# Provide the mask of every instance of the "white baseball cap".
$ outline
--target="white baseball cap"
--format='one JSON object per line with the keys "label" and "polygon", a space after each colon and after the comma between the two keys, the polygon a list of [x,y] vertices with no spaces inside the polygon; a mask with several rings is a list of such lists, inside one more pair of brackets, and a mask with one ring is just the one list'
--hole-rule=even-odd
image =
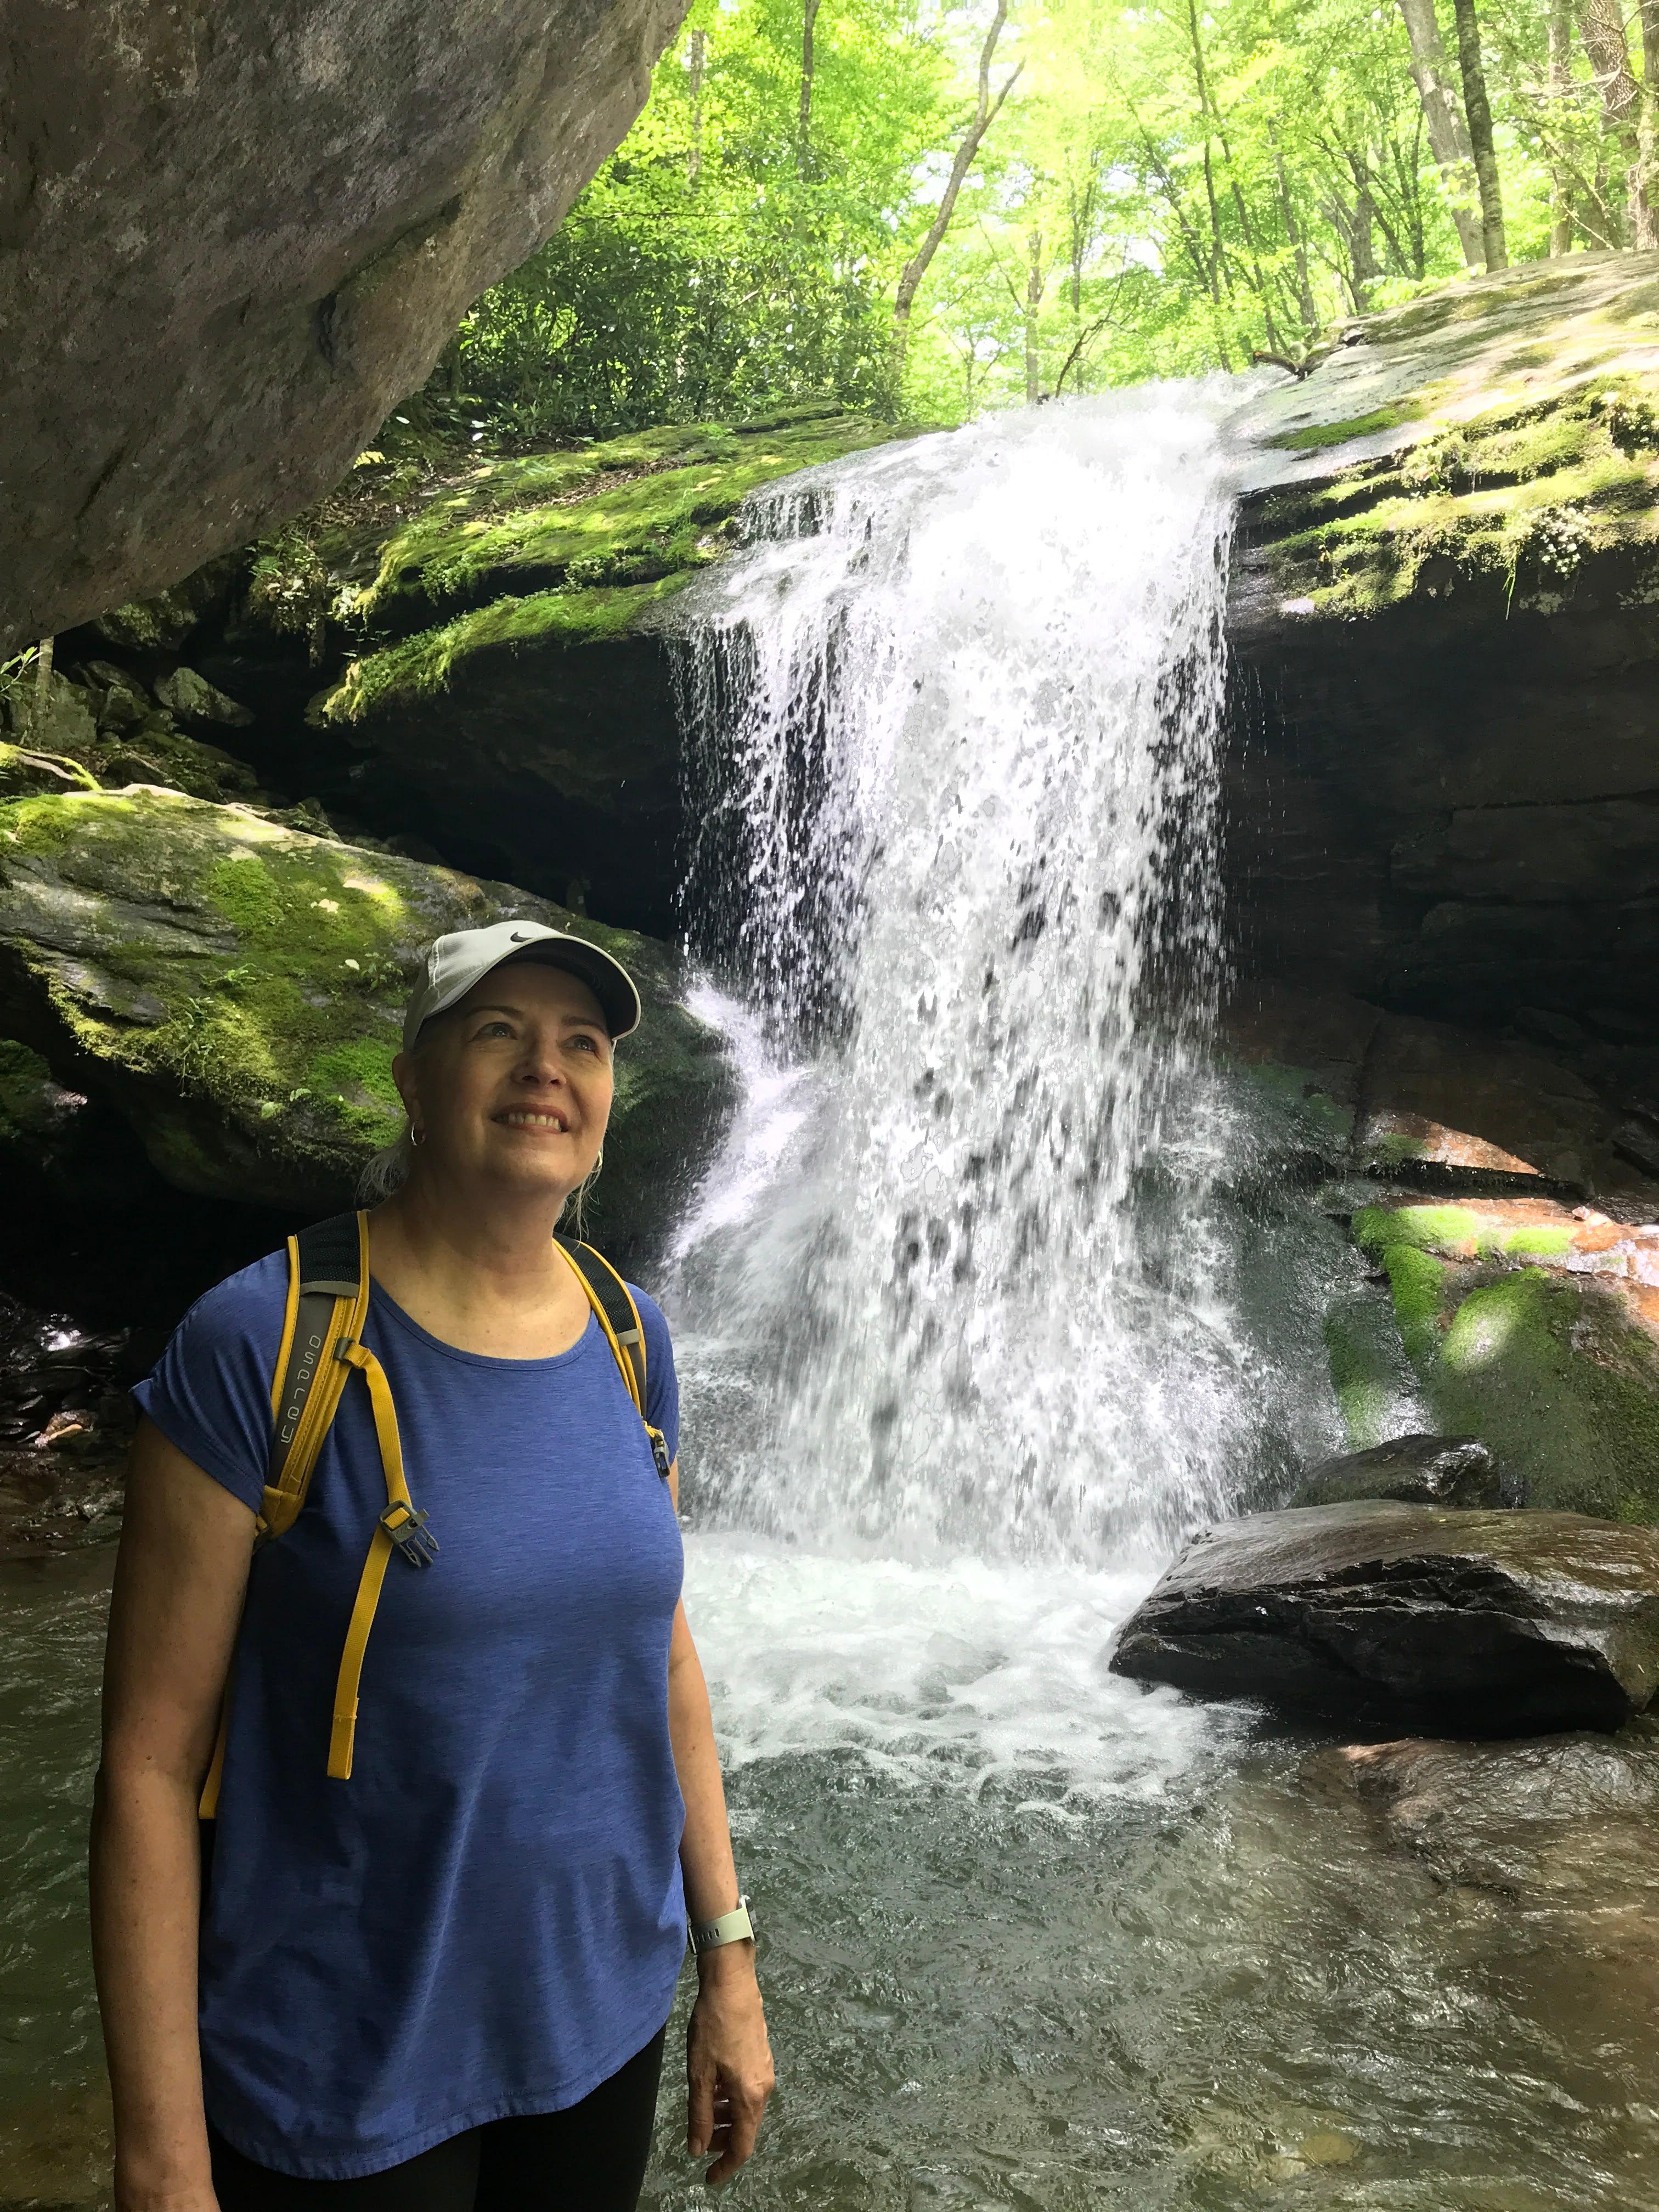
{"label": "white baseball cap", "polygon": [[597,998],[612,1040],[627,1036],[637,1027],[642,1015],[639,992],[629,973],[616,960],[588,940],[530,921],[508,920],[488,927],[448,933],[430,945],[405,1012],[403,1050],[410,1051],[425,1021],[456,1005],[483,977],[503,963],[524,959],[560,968],[586,983]]}

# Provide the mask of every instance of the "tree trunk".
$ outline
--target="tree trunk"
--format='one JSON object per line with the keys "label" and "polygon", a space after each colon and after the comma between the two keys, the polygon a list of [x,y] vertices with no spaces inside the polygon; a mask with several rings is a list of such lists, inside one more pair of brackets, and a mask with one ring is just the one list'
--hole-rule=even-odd
{"label": "tree trunk", "polygon": [[[1553,136],[1565,125],[1567,103],[1571,94],[1571,0],[1549,0],[1547,91],[1553,114]],[[1550,251],[1552,257],[1564,256],[1571,251],[1573,234],[1573,193],[1571,170],[1559,155],[1552,167],[1552,225]]]}
{"label": "tree trunk", "polygon": [[1305,234],[1297,219],[1289,179],[1277,135],[1269,118],[1268,133],[1273,148],[1283,221],[1293,249],[1296,295],[1304,348],[1312,344],[1320,329],[1320,320],[1311,281]]}
{"label": "tree trunk", "polygon": [[1008,16],[1009,0],[1000,0],[981,52],[976,109],[958,145],[949,177],[933,222],[917,250],[901,272],[895,301],[891,352],[889,374],[893,400],[898,399],[908,350],[911,313],[916,294],[932,261],[950,226],[963,184],[984,138],[1022,71],[1023,63],[1013,69],[993,100],[989,73],[996,46]]}
{"label": "tree trunk", "polygon": [[811,165],[811,119],[815,64],[814,53],[815,23],[822,0],[805,0],[803,24],[802,56],[797,155],[797,174],[804,180],[809,176]]}
{"label": "tree trunk", "polygon": [[1042,242],[1041,231],[1034,230],[1028,236],[1028,269],[1024,313],[1025,402],[1029,407],[1037,404],[1042,396],[1040,372],[1039,314],[1046,285],[1042,258]]}
{"label": "tree trunk", "polygon": [[703,128],[702,91],[707,55],[707,34],[700,28],[690,35],[688,56],[688,70],[690,105],[691,143],[688,153],[688,180],[694,188],[699,185],[702,167]]}
{"label": "tree trunk", "polygon": [[1351,234],[1352,294],[1356,313],[1368,313],[1370,303],[1370,288],[1380,273],[1376,258],[1373,230],[1373,195],[1370,167],[1363,155],[1350,155],[1348,158],[1355,185],[1355,198]]}
{"label": "tree trunk", "polygon": [[1638,138],[1637,193],[1633,205],[1641,220],[1632,227],[1637,230],[1638,245],[1650,247],[1659,242],[1659,221],[1655,220],[1659,206],[1659,164],[1656,159],[1656,140],[1659,136],[1659,0],[1638,0],[1644,60],[1644,80]]}
{"label": "tree trunk", "polygon": [[1580,29],[1601,100],[1604,133],[1614,141],[1625,157],[1629,241],[1639,249],[1655,244],[1652,215],[1643,186],[1640,132],[1642,92],[1631,70],[1625,27],[1618,0],[1579,0]]}
{"label": "tree trunk", "polygon": [[38,641],[32,732],[33,741],[37,747],[44,747],[48,738],[51,710],[51,696],[55,640],[49,636]]}
{"label": "tree trunk", "polygon": [[1500,185],[1474,0],[1454,0],[1460,67],[1464,92],[1464,106],[1480,198],[1482,241],[1486,270],[1490,272],[1507,268],[1508,261]]}
{"label": "tree trunk", "polygon": [[1451,84],[1433,0],[1399,0],[1412,51],[1412,74],[1419,91],[1434,158],[1446,180],[1449,201],[1467,266],[1477,266],[1483,258],[1480,225],[1474,210],[1474,179],[1469,141]]}

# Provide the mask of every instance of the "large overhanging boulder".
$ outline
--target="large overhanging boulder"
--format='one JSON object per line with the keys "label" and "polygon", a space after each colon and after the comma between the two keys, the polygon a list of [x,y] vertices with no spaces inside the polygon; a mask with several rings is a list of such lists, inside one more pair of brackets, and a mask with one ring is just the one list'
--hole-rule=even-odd
{"label": "large overhanging boulder", "polygon": [[179,578],[211,554],[246,541],[327,489],[394,403],[422,381],[469,301],[544,240],[643,105],[652,64],[684,12],[684,0],[228,0],[211,9],[21,0],[8,21],[9,164],[0,196],[0,326],[5,332],[8,402],[0,435],[0,647],[64,629]]}
{"label": "large overhanging boulder", "polygon": [[668,947],[582,920],[507,886],[287,828],[255,811],[140,785],[118,792],[30,798],[0,806],[0,1030],[41,1054],[58,1080],[115,1106],[134,1127],[160,1173],[184,1191],[282,1208],[300,1218],[347,1204],[362,1162],[398,1134],[402,1115],[390,1073],[415,955],[433,935],[522,915],[589,935],[623,960],[640,981],[647,1012],[640,1030],[619,1048],[611,1138],[595,1200],[594,1232],[624,1255],[643,1251],[665,1231],[684,1186],[719,1132],[732,1083],[720,1038],[684,1007],[684,971]]}

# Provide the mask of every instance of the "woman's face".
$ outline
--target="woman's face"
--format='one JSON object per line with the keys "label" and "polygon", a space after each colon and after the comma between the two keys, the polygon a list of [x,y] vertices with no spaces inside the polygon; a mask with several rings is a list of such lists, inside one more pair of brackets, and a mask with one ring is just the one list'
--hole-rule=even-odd
{"label": "woman's face", "polygon": [[561,969],[526,960],[497,966],[457,1005],[428,1024],[414,1053],[398,1056],[392,1071],[418,1141],[420,1159],[445,1176],[562,1197],[583,1181],[599,1160],[612,1099],[611,1043],[598,1000],[585,982]]}

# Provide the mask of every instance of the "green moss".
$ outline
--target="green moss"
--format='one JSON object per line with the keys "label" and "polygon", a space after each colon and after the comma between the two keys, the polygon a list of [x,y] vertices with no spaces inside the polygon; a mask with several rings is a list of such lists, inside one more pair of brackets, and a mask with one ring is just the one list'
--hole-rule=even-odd
{"label": "green moss", "polygon": [[1565,1257],[1572,1249],[1572,1232],[1562,1224],[1537,1224],[1524,1225],[1498,1235],[1488,1243],[1483,1239],[1482,1249],[1494,1249],[1509,1256]]}
{"label": "green moss", "polygon": [[1659,1521],[1659,1353],[1605,1292],[1562,1282],[1540,1269],[1522,1269],[1471,1291],[1451,1318],[1431,1386],[1436,1407],[1447,1425],[1475,1429],[1525,1480],[1528,1505],[1585,1511],[1630,1521]]}
{"label": "green moss", "polygon": [[1407,404],[1383,406],[1364,416],[1332,423],[1314,425],[1280,435],[1269,442],[1285,450],[1315,450],[1345,444],[1355,439],[1396,428],[1413,418],[1416,410]]}
{"label": "green moss", "polygon": [[17,1042],[0,1039],[0,1145],[14,1146],[49,1134],[58,1119],[56,1089],[47,1064],[37,1053]]}
{"label": "green moss", "polygon": [[1480,1234],[1480,1218],[1465,1209],[1450,1206],[1387,1207],[1375,1205],[1360,1210],[1353,1218],[1353,1237],[1364,1249],[1384,1255],[1394,1247],[1407,1246],[1421,1250],[1474,1246]]}
{"label": "green moss", "polygon": [[1581,383],[1524,405],[1500,406],[1467,420],[1447,421],[1448,394],[1425,409],[1425,436],[1391,463],[1360,465],[1317,486],[1284,493],[1266,509],[1276,583],[1284,595],[1312,600],[1315,614],[1364,616],[1422,591],[1432,596],[1481,580],[1507,594],[1559,592],[1585,556],[1620,548],[1659,546],[1659,531],[1645,440],[1658,395],[1650,380],[1605,376],[1592,386]]}
{"label": "green moss", "polygon": [[1378,1330],[1373,1301],[1335,1306],[1325,1316],[1322,1330],[1331,1380],[1341,1413],[1349,1449],[1364,1450],[1384,1440],[1389,1431],[1389,1418],[1399,1399],[1398,1345],[1388,1346]]}
{"label": "green moss", "polygon": [[509,597],[352,663],[337,685],[312,704],[307,718],[318,723],[359,721],[394,699],[429,696],[443,690],[457,664],[485,649],[549,646],[567,649],[624,635],[645,609],[684,587],[690,572],[624,589],[550,590],[520,598]]}
{"label": "green moss", "polygon": [[1401,1339],[1407,1354],[1419,1370],[1433,1362],[1439,1343],[1439,1322],[1443,1306],[1447,1271],[1443,1263],[1419,1248],[1403,1243],[1390,1245],[1383,1253],[1383,1266],[1388,1275]]}

